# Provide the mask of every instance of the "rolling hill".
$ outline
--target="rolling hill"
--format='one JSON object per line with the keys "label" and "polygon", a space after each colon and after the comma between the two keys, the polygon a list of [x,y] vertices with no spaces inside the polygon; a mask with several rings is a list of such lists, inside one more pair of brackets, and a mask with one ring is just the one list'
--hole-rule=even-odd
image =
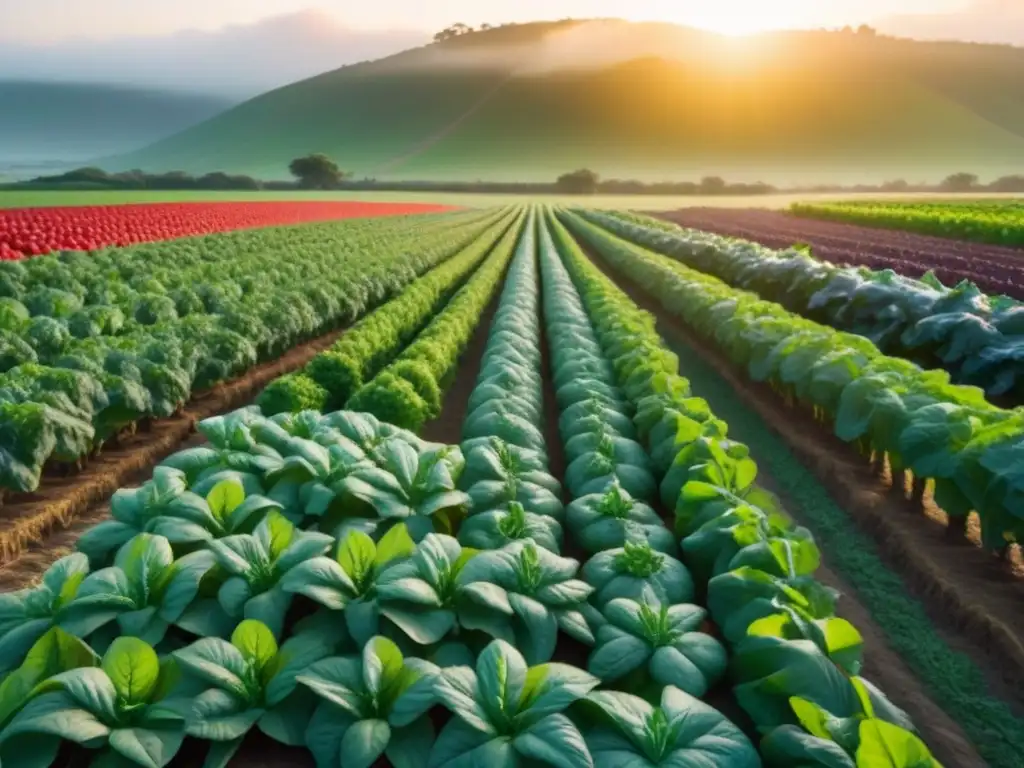
{"label": "rolling hill", "polygon": [[741,181],[761,179],[771,182],[876,181],[885,178],[933,179],[963,169],[990,177],[1024,170],[1024,91],[1019,86],[1024,49],[960,43],[930,43],[839,32],[793,32],[732,39],[665,24],[641,24],[606,20],[531,24],[480,32],[372,62],[351,66],[266,93],[194,127],[130,155],[108,160],[106,166],[201,172],[216,169],[282,179],[291,158],[313,151],[326,152],[359,177],[433,180],[546,180],[573,168],[587,166],[607,177],[653,180],[690,178],[713,173]]}
{"label": "rolling hill", "polygon": [[227,98],[89,84],[0,80],[0,171],[25,176],[36,170],[52,170],[71,164],[79,164],[98,156],[134,150],[208,119],[233,106]]}

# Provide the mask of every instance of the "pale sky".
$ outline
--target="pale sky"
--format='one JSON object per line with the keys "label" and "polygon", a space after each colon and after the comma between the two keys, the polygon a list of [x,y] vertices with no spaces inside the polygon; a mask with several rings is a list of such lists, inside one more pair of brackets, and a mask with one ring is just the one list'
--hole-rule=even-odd
{"label": "pale sky", "polygon": [[408,29],[435,30],[457,21],[473,24],[575,17],[618,17],[636,20],[661,20],[732,33],[756,32],[766,29],[829,26],[863,23],[890,16],[959,13],[973,7],[986,7],[1016,0],[369,0],[0,0],[0,39],[24,43],[51,43],[74,38],[108,39],[129,36],[165,35],[186,30],[215,30],[231,24],[248,24],[268,17],[315,9],[330,13],[344,26],[359,29]]}

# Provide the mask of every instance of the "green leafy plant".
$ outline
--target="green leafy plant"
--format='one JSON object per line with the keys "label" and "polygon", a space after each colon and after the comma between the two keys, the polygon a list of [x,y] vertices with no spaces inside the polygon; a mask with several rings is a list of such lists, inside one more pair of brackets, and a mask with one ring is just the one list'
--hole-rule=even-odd
{"label": "green leafy plant", "polygon": [[939,768],[940,764],[917,735],[901,726],[875,716],[870,692],[856,678],[853,682],[863,710],[849,717],[837,717],[811,701],[797,697],[790,698],[790,705],[800,725],[782,725],[771,732],[761,741],[761,749],[766,765],[779,767],[800,764],[826,765],[837,768],[855,768],[867,765],[889,768]]}
{"label": "green leafy plant", "polygon": [[416,548],[404,524],[398,524],[390,529],[377,544],[367,534],[356,530],[350,531],[338,542],[335,557],[315,557],[300,563],[291,569],[282,580],[281,587],[288,593],[304,595],[333,611],[342,611],[348,631],[359,646],[365,645],[380,629],[380,611],[376,587],[382,573],[389,567],[410,558]]}
{"label": "green leafy plant", "polygon": [[690,602],[695,594],[693,581],[687,568],[678,560],[668,555],[658,552],[645,542],[639,543],[628,542],[622,547],[600,552],[585,563],[582,569],[583,579],[595,588],[594,604],[600,608],[615,598],[629,598],[634,600],[671,605]]}
{"label": "green leafy plant", "polygon": [[213,742],[205,764],[209,768],[225,766],[251,728],[255,726],[274,739],[291,747],[305,744],[305,732],[317,701],[307,689],[297,689],[298,678],[316,662],[329,656],[333,651],[333,645],[321,632],[295,634],[279,647],[270,629],[258,620],[244,620],[236,627],[229,642],[219,638],[204,638],[172,654],[183,673],[184,685],[202,692],[195,696],[187,696],[192,705],[187,727],[188,735]]}
{"label": "green leafy plant", "polygon": [[208,545],[214,554],[218,565],[228,577],[218,591],[218,602],[227,615],[236,619],[248,618],[261,620],[278,638],[282,632],[285,615],[291,603],[292,594],[282,589],[282,581],[289,571],[305,561],[319,556],[328,551],[334,542],[332,537],[321,533],[300,531],[280,513],[272,510],[256,528],[253,534],[239,534],[210,541]]}
{"label": "green leafy plant", "polygon": [[50,627],[32,646],[19,667],[3,677],[0,687],[0,729],[27,703],[38,685],[61,673],[82,667],[94,667],[100,664],[99,656],[82,640],[66,632],[59,627]]}
{"label": "green leafy plant", "polygon": [[427,712],[437,703],[436,685],[439,669],[431,663],[415,658],[404,658],[396,645],[387,638],[372,637],[364,647],[361,656],[327,658],[314,663],[296,679],[311,690],[320,701],[307,728],[305,743],[313,753],[319,768],[341,764],[358,768],[369,768],[383,755],[394,768],[420,768],[426,765],[434,740],[434,729]]}
{"label": "green leafy plant", "polygon": [[457,480],[465,463],[457,446],[447,446],[418,453],[414,447],[401,440],[388,440],[378,451],[378,466],[355,470],[339,482],[338,488],[371,506],[382,520],[389,523],[404,522],[414,540],[420,540],[430,532],[453,533],[457,523],[469,507],[470,497],[457,489]]}
{"label": "green leafy plant", "polygon": [[585,701],[597,711],[594,724],[584,728],[583,734],[595,765],[615,765],[624,768],[671,768],[690,765],[725,766],[732,768],[758,768],[761,764],[758,753],[742,731],[714,709],[688,693],[669,685],[662,691],[659,705],[653,705],[636,696],[616,691],[595,691],[590,693]]}
{"label": "green leafy plant", "polygon": [[189,490],[185,474],[179,470],[171,467],[157,466],[153,472],[153,477],[139,488],[123,489],[116,491],[111,499],[111,520],[104,521],[87,530],[79,539],[76,546],[79,551],[85,553],[91,563],[101,565],[107,564],[115,552],[127,541],[140,533],[148,532],[156,520],[167,517],[196,522],[201,526],[211,519],[211,512],[203,497]]}
{"label": "green leafy plant", "polygon": [[474,514],[462,523],[459,529],[458,540],[465,546],[486,550],[499,549],[517,540],[528,540],[549,551],[558,554],[561,550],[563,539],[562,526],[556,518],[530,512],[518,501],[510,501],[505,506]]}
{"label": "green leafy plant", "polygon": [[88,559],[82,553],[73,553],[57,560],[46,571],[37,585],[12,592],[0,593],[0,674],[7,672],[21,664],[34,644],[55,625],[59,625],[64,617],[67,606],[73,600],[89,572]]}
{"label": "green leafy plant", "polygon": [[33,696],[0,733],[0,758],[5,766],[36,766],[53,764],[63,740],[75,742],[90,750],[102,749],[98,759],[103,763],[124,763],[152,768],[162,768],[175,756],[185,736],[186,721],[180,710],[167,696],[174,682],[174,665],[161,663],[152,647],[137,638],[123,637],[114,641],[103,657],[99,667],[83,666],[57,674],[35,689]]}
{"label": "green leafy plant", "polygon": [[488,442],[474,446],[466,456],[466,469],[463,475],[462,484],[472,501],[473,515],[507,505],[514,500],[531,512],[561,520],[564,516],[560,499],[561,485],[546,470],[546,458],[540,453],[509,444],[496,436]]}
{"label": "green leafy plant", "polygon": [[582,642],[593,643],[594,639],[588,618],[593,612],[587,601],[594,589],[587,583],[575,578],[580,564],[575,560],[559,556],[529,541],[516,541],[498,550],[480,552],[464,567],[458,577],[459,605],[458,613],[459,623],[467,629],[483,631],[492,637],[514,644],[523,654],[528,663],[543,663],[553,658],[559,628]]}
{"label": "green leafy plant", "polygon": [[599,681],[588,673],[565,664],[551,663],[529,667],[516,649],[502,640],[494,640],[481,653],[474,668],[458,666],[441,669],[437,684],[438,698],[455,716],[441,731],[430,755],[429,768],[441,768],[480,764],[501,768],[512,768],[527,760],[531,764],[593,768],[594,762],[578,729],[563,711],[598,685]]}
{"label": "green leafy plant", "polygon": [[73,634],[90,639],[95,647],[105,647],[118,634],[136,637],[154,646],[163,639],[170,625],[178,621],[198,594],[201,580],[214,565],[215,559],[212,552],[200,550],[175,560],[169,540],[161,536],[140,534],[124,544],[116,555],[114,565],[91,573],[82,582],[75,596],[65,608],[61,625]]}
{"label": "green leafy plant", "polygon": [[673,535],[665,526],[658,514],[649,506],[632,498],[615,479],[604,493],[587,495],[576,499],[566,509],[567,522],[577,544],[589,553],[597,553],[609,549],[621,547],[627,542],[647,542],[653,549],[672,555],[677,549]]}
{"label": "green leafy plant", "polygon": [[726,651],[717,640],[699,630],[707,613],[697,606],[685,604],[667,606],[617,598],[609,602],[602,611],[607,622],[597,629],[596,646],[589,659],[588,670],[605,682],[624,681],[634,693],[644,691],[648,680],[660,687],[673,686],[695,697],[702,697],[724,674],[727,664]]}
{"label": "green leafy plant", "polygon": [[462,548],[456,539],[442,534],[428,534],[417,546],[411,557],[386,568],[378,575],[376,590],[379,614],[389,621],[405,636],[420,645],[429,645],[439,642],[456,627],[459,602],[459,575],[478,553],[474,550]]}

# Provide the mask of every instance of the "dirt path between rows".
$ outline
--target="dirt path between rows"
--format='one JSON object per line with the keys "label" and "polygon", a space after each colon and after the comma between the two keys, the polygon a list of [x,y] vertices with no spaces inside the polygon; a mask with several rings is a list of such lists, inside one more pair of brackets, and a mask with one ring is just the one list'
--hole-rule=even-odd
{"label": "dirt path between rows", "polygon": [[809,244],[816,257],[838,264],[849,264],[877,269],[891,269],[911,277],[918,277],[930,269],[948,286],[964,279],[972,280],[988,293],[1005,294],[1024,299],[1024,250],[891,230],[798,217],[784,212],[754,209],[688,208],[670,212],[648,212],[653,215],[690,228],[751,240],[772,248],[785,249],[799,243]]}
{"label": "dirt path between rows", "polygon": [[[598,259],[591,259],[640,305],[656,317],[659,333],[680,355],[681,374],[687,375],[687,360],[698,354],[781,439],[821,483],[841,508],[877,538],[894,569],[904,572],[913,595],[924,602],[930,617],[950,646],[971,656],[985,671],[994,693],[1024,708],[1017,686],[1023,667],[1001,653],[1003,645],[1012,646],[1020,653],[1018,610],[1024,595],[1015,583],[993,590],[990,582],[979,578],[972,565],[962,561],[972,548],[960,546],[951,552],[940,537],[921,536],[921,517],[907,513],[906,505],[887,492],[845,445],[823,433],[822,428],[796,411],[786,408],[769,388],[749,385],[722,356],[695,340],[685,327],[642,290],[608,268]],[[944,766],[970,768],[986,764],[956,721],[938,705],[901,655],[888,642],[885,630],[859,599],[855,590],[825,562],[816,575],[820,581],[842,592],[838,613],[856,626],[864,638],[865,659],[864,675],[877,683],[887,695],[910,715],[927,743]],[[801,520],[801,503],[784,491],[784,484],[770,473],[764,456],[753,455],[759,464],[759,483],[776,494],[799,524]],[[730,434],[742,441],[748,439],[739,422],[730,421]],[[706,398],[715,407],[715,392],[695,389],[694,395]]]}

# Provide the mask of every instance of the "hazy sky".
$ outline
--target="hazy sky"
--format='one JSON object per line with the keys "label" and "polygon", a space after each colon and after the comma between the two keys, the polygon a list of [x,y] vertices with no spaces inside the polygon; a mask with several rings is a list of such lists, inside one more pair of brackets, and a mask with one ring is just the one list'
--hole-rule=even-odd
{"label": "hazy sky", "polygon": [[0,0],[0,39],[26,43],[50,43],[77,37],[100,39],[145,35],[163,35],[184,30],[213,30],[232,24],[248,24],[269,16],[287,14],[311,8],[331,13],[346,27],[365,29],[436,29],[456,21],[470,23],[537,20],[564,17],[614,16],[640,20],[663,20],[729,32],[749,32],[768,28],[839,25],[864,22],[895,15],[956,13],[975,6],[991,8],[1008,0],[372,0],[368,3],[361,0]]}

